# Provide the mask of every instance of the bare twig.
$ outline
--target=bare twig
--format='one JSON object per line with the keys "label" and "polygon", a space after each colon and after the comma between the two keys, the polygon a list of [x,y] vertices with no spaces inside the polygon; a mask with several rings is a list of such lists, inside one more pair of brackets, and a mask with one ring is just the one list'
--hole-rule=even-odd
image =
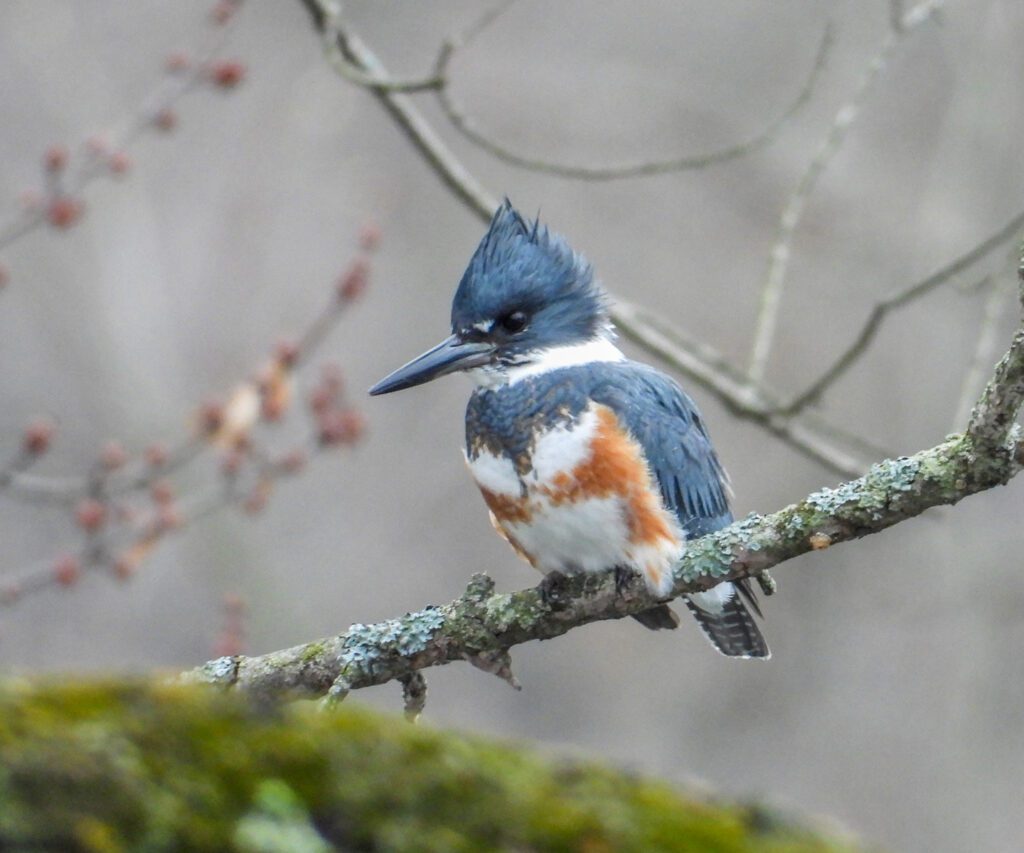
{"label": "bare twig", "polygon": [[914,284],[887,297],[875,305],[854,341],[815,381],[781,408],[781,414],[792,416],[820,398],[823,393],[851,368],[868,349],[888,313],[920,298],[947,283],[982,259],[988,254],[1014,237],[1024,226],[1024,211],[1016,215],[998,231],[991,236],[931,275]]}
{"label": "bare twig", "polygon": [[[994,373],[974,408],[966,433],[978,448],[979,455],[986,453],[1013,455],[1020,439],[1020,430],[1015,423],[1024,399],[1024,324],[1018,330],[1008,351],[996,366]],[[1018,258],[1018,275],[1021,301],[1024,305],[1024,251]]]}
{"label": "bare twig", "polygon": [[969,419],[988,365],[992,362],[996,351],[999,320],[1003,317],[1003,308],[1011,289],[1012,279],[1001,272],[987,276],[989,290],[984,303],[977,341],[962,382],[960,398],[956,407],[951,429],[956,430],[962,427]]}
{"label": "bare twig", "polygon": [[[141,499],[133,503],[114,503],[104,495],[105,511],[111,515],[124,514],[124,519],[111,519],[99,533],[87,533],[83,546],[67,550],[61,557],[36,561],[14,572],[6,572],[0,585],[0,606],[12,606],[30,595],[55,586],[74,586],[85,573],[111,572],[120,580],[128,580],[137,572],[140,565],[157,547],[171,537],[229,508],[242,506],[252,513],[258,511],[278,482],[298,473],[299,468],[289,462],[290,454],[271,461],[255,444],[246,450],[253,461],[246,477],[232,476],[177,497],[163,505],[151,506]],[[314,437],[304,442],[302,452],[304,460],[310,460],[325,447]]]}
{"label": "bare twig", "polygon": [[868,62],[853,94],[836,113],[828,131],[788,199],[780,217],[776,239],[770,251],[767,271],[761,291],[758,317],[756,322],[748,372],[753,381],[763,379],[774,341],[780,305],[792,249],[793,239],[808,200],[825,170],[841,147],[850,128],[858,116],[870,90],[894,49],[941,4],[941,0],[929,0],[919,4],[900,18],[901,26],[889,29],[877,53]]}
{"label": "bare twig", "polygon": [[778,412],[778,397],[760,385],[752,384],[720,354],[707,345],[689,339],[644,309],[617,299],[612,312],[617,328],[626,338],[642,344],[645,349],[711,393],[736,416],[756,423],[800,453],[840,476],[855,476],[865,470],[864,441],[828,424],[823,420],[803,424]]}
{"label": "bare twig", "polygon": [[809,100],[825,65],[832,43],[831,27],[826,27],[811,70],[800,91],[784,111],[756,135],[745,141],[709,153],[617,165],[586,165],[556,162],[522,155],[512,150],[481,129],[452,96],[449,69],[452,58],[505,9],[511,4],[505,3],[496,7],[474,24],[469,32],[445,41],[439,54],[434,76],[444,83],[435,87],[435,94],[442,111],[453,128],[469,141],[496,158],[516,167],[566,178],[596,181],[607,181],[704,168],[746,156],[774,141],[780,131]]}
{"label": "bare twig", "polygon": [[[408,139],[449,189],[482,219],[489,219],[497,205],[497,200],[488,194],[472,175],[463,167],[430,125],[422,116],[406,95],[383,87],[370,87],[369,91],[396,122]],[[335,48],[343,59],[363,72],[383,80],[390,77],[382,64],[371,50],[338,18],[334,17]],[[335,12],[329,0],[301,0],[312,16],[316,29],[322,33],[328,19]]]}
{"label": "bare twig", "polygon": [[331,67],[340,75],[356,85],[370,89],[392,93],[415,93],[440,88],[444,83],[443,75],[437,73],[401,80],[369,72],[349,58],[338,47],[339,32],[341,17],[341,3],[325,0],[319,4],[322,13],[321,24],[325,54]]}

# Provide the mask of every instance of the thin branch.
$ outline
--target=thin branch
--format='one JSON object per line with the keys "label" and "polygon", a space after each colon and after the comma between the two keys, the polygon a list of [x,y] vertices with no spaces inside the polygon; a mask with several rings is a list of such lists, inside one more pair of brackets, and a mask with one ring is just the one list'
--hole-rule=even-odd
{"label": "thin branch", "polygon": [[[748,372],[754,382],[763,379],[774,342],[780,305],[796,230],[801,220],[807,201],[825,170],[840,149],[850,128],[858,116],[870,90],[895,48],[941,4],[941,0],[927,0],[901,17],[902,26],[888,31],[878,51],[867,64],[852,96],[836,113],[827,133],[787,201],[780,217],[776,239],[769,254],[768,268],[762,288]],[[926,7],[928,14],[921,14]]]}
{"label": "thin branch", "polygon": [[[0,606],[13,606],[32,594],[58,586],[73,587],[84,573],[108,572],[126,581],[150,553],[169,538],[229,508],[243,506],[256,496],[263,501],[279,481],[295,476],[298,469],[279,460],[272,460],[255,445],[246,450],[255,463],[245,478],[234,476],[180,496],[173,501],[173,519],[162,519],[157,507],[138,511],[138,517],[87,535],[85,543],[77,549],[68,549],[62,558],[39,560],[14,572],[5,573],[0,584]],[[309,460],[327,449],[315,436],[303,442],[303,455]]]}
{"label": "thin branch", "polygon": [[[182,676],[185,681],[208,683],[265,697],[317,697],[331,693],[337,701],[355,689],[406,679],[423,669],[462,660],[477,660],[506,655],[511,647],[535,640],[551,639],[586,624],[636,614],[655,603],[640,583],[617,590],[614,571],[570,577],[566,599],[554,610],[537,587],[508,594],[495,593],[493,582],[485,575],[475,575],[463,597],[446,605],[427,608],[387,622],[354,625],[340,635],[258,657],[236,656],[214,660]],[[767,516],[754,515],[688,545],[687,553],[676,570],[672,597],[708,588],[724,580],[754,576],[795,556],[881,531],[937,505],[952,504],[969,495],[1003,484],[1021,470],[1021,448],[1018,443],[1010,452],[982,456],[969,436],[959,436],[912,456],[878,463],[862,478],[809,495],[804,501]],[[1014,346],[1024,352],[1024,331]]]}
{"label": "thin branch", "polygon": [[856,338],[821,376],[781,408],[781,415],[794,415],[810,404],[817,401],[825,391],[850,369],[868,349],[889,312],[904,306],[922,297],[945,284],[1015,236],[1024,226],[1024,211],[1016,215],[998,231],[982,242],[926,278],[876,303]]}
{"label": "thin branch", "polygon": [[[27,595],[54,586],[72,587],[83,573],[104,570],[126,580],[164,539],[226,508],[239,505],[251,514],[261,510],[277,483],[296,474],[318,453],[357,442],[361,434],[361,420],[344,398],[344,389],[333,374],[324,375],[309,399],[310,435],[283,455],[275,456],[257,444],[257,428],[274,426],[293,407],[294,383],[300,368],[308,362],[366,286],[371,245],[361,237],[363,256],[358,256],[340,278],[323,308],[313,317],[298,341],[280,343],[267,366],[242,384],[225,404],[207,403],[195,420],[194,431],[174,449],[161,451],[156,462],[149,453],[133,465],[121,449],[117,467],[107,467],[100,458],[87,475],[77,478],[42,478],[23,471],[46,450],[34,450],[28,430],[22,449],[0,472],[0,493],[17,499],[57,504],[70,511],[84,534],[84,543],[56,559],[42,560],[0,578],[0,606],[14,605]],[[213,470],[212,480],[176,496],[170,478],[203,456],[207,458]],[[244,405],[234,405],[241,391]]]}
{"label": "thin branch", "polygon": [[109,485],[107,491],[110,496],[115,497],[148,488],[159,478],[163,479],[186,467],[208,448],[208,442],[200,435],[194,434],[184,438],[174,447],[167,452],[167,458],[158,467],[141,460],[135,467],[134,471],[130,470]]}
{"label": "thin branch", "polygon": [[320,3],[320,18],[325,54],[331,67],[342,77],[354,84],[365,88],[393,93],[415,93],[439,88],[444,85],[444,77],[438,73],[407,79],[397,79],[369,72],[348,58],[338,47],[339,30],[341,19],[341,3],[325,1]]}
{"label": "thin branch", "polygon": [[[1024,324],[1017,331],[1010,348],[997,365],[992,378],[986,386],[973,411],[966,433],[978,447],[980,453],[1012,452],[1012,448],[1006,448],[1007,441],[1016,446],[1020,439],[1020,429],[1016,425],[1016,420],[1024,400]],[[1024,306],[1024,251],[1018,261],[1019,296]]]}
{"label": "thin branch", "polygon": [[[484,221],[489,220],[498,203],[460,163],[430,125],[414,106],[407,95],[384,88],[377,87],[368,89],[398,125],[408,139],[449,189]],[[337,18],[334,18],[335,48],[346,61],[361,71],[381,79],[388,79],[390,75],[373,52]],[[327,20],[333,13],[332,4],[326,0],[300,0],[309,12],[318,32],[322,32]]]}
{"label": "thin branch", "polygon": [[[522,155],[501,144],[498,140],[477,127],[474,121],[451,95],[449,68],[453,56],[498,15],[492,9],[485,21],[476,23],[469,34],[447,40],[443,44],[435,69],[436,76],[444,81],[444,85],[436,87],[435,92],[440,108],[453,128],[469,141],[496,158],[516,167],[566,178],[595,181],[607,181],[705,168],[748,155],[774,141],[780,131],[810,99],[823,70],[833,42],[831,26],[825,28],[812,68],[801,89],[785,110],[756,135],[742,142],[709,153],[618,165],[586,165],[556,162]],[[502,11],[508,7],[507,3],[495,8]]]}
{"label": "thin branch", "polygon": [[812,423],[800,423],[778,412],[778,398],[765,388],[751,383],[734,366],[708,345],[687,339],[678,330],[670,328],[644,309],[618,299],[613,306],[612,314],[616,327],[626,338],[643,345],[646,350],[715,396],[735,416],[756,423],[801,454],[840,476],[853,477],[867,468],[862,453],[866,442],[820,419]]}
{"label": "thin branch", "polygon": [[[211,436],[197,426],[175,446],[165,451],[159,466],[142,459],[104,475],[104,488],[107,498],[117,498],[148,488],[158,480],[166,478],[186,467],[211,447]],[[90,493],[93,487],[95,471],[76,477],[32,474],[25,471],[26,464],[16,468],[0,469],[0,495],[30,503],[73,504]],[[357,276],[361,279],[356,285],[361,288],[368,274],[366,258],[357,258],[319,312],[311,319],[294,344],[288,356],[287,374],[292,375],[320,350],[326,338],[353,304],[355,297],[345,296],[340,290],[343,284]],[[254,386],[259,384],[255,378],[249,381]]]}
{"label": "thin branch", "polygon": [[962,382],[960,398],[956,407],[951,429],[958,430],[969,419],[988,365],[990,364],[996,352],[998,325],[1004,314],[1004,304],[1010,291],[1009,280],[1001,274],[989,276],[989,290],[984,303],[977,341]]}

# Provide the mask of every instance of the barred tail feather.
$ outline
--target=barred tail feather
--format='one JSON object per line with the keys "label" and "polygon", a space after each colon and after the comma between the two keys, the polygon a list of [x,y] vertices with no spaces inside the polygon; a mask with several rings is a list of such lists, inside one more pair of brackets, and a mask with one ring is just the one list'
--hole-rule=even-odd
{"label": "barred tail feather", "polygon": [[[770,657],[770,650],[737,588],[743,583],[735,584],[726,582],[702,593],[696,593],[685,597],[687,605],[714,647],[723,654],[730,657],[766,659]],[[753,593],[748,587],[741,590],[750,598]],[[756,603],[751,602],[756,610]]]}

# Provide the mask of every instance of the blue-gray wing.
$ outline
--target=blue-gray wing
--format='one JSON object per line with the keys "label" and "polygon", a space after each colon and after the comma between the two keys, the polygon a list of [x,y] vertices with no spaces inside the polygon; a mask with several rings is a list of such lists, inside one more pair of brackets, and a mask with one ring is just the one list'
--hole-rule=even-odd
{"label": "blue-gray wing", "polygon": [[618,370],[608,373],[605,381],[591,392],[594,400],[610,407],[641,446],[659,484],[666,506],[674,511],[689,538],[696,538],[725,526],[733,520],[729,507],[727,477],[714,450],[695,404],[670,377],[644,365],[625,362]]}
{"label": "blue-gray wing", "polygon": [[[672,379],[645,365],[626,362],[602,373],[601,381],[590,390],[592,399],[609,407],[641,446],[660,487],[664,503],[674,511],[688,537],[697,538],[728,525],[733,519],[729,506],[727,477],[715,452],[696,406]],[[734,583],[722,583],[711,590],[686,596],[687,605],[715,648],[727,656],[749,658],[768,658],[771,652],[738,591],[760,615],[749,581],[742,580]],[[659,627],[650,619],[639,613],[640,620],[650,627]]]}

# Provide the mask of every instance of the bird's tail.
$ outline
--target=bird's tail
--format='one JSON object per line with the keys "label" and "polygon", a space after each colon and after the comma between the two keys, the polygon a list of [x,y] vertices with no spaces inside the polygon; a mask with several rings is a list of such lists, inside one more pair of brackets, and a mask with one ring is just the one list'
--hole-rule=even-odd
{"label": "bird's tail", "polygon": [[743,598],[746,597],[754,611],[761,614],[747,580],[728,582],[720,584],[707,591],[686,596],[686,603],[714,647],[723,654],[730,657],[766,659],[770,657],[770,650]]}

